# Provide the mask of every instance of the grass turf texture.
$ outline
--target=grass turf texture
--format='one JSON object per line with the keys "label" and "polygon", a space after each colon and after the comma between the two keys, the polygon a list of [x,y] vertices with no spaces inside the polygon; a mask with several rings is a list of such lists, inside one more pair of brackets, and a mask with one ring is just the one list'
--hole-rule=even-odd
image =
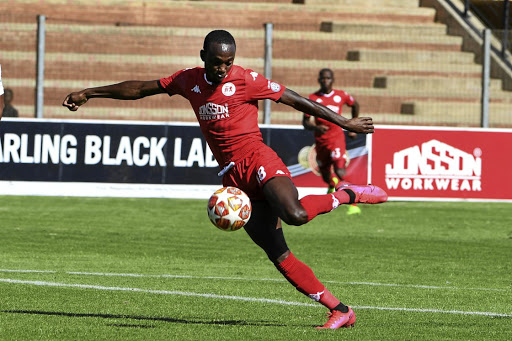
{"label": "grass turf texture", "polygon": [[[512,315],[512,287],[511,283],[512,225],[511,205],[498,203],[417,203],[391,202],[376,206],[362,205],[362,215],[348,217],[344,206],[301,227],[284,226],[288,244],[297,257],[312,267],[318,277],[345,303],[354,306],[357,316],[356,329],[315,331],[312,326],[325,323],[325,309],[298,293],[277,271],[243,231],[228,233],[216,229],[207,218],[205,200],[20,197],[0,197],[0,340],[324,340],[331,339],[381,340],[512,340],[512,318],[508,316],[485,316],[465,314],[459,312],[484,312]],[[190,293],[289,301],[300,305],[190,295]],[[5,270],[34,270],[51,272],[11,272]],[[119,276],[111,274],[142,274],[147,276]],[[123,287],[142,291],[120,291]],[[60,282],[64,287],[48,286]],[[160,275],[176,275],[184,277],[164,277]],[[95,275],[70,272],[102,273]],[[460,311],[452,314],[440,311]]]}

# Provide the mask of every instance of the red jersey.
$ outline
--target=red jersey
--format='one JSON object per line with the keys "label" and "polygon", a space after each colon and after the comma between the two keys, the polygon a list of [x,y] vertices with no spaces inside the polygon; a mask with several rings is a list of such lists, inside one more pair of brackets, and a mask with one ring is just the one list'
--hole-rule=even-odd
{"label": "red jersey", "polygon": [[264,143],[258,124],[258,100],[265,99],[278,100],[283,94],[285,87],[262,76],[251,70],[234,65],[220,85],[214,85],[206,79],[205,68],[199,67],[179,71],[171,76],[159,80],[160,85],[170,96],[178,94],[188,99],[195,113],[203,134],[212,152],[220,166],[224,167],[231,161],[236,162],[242,159],[246,153],[254,148],[256,143]]}
{"label": "red jersey", "polygon": [[[327,107],[336,113],[342,116],[342,106],[345,104],[352,106],[356,100],[354,98],[344,91],[340,90],[332,90],[329,94],[325,94],[319,91],[309,96],[309,99],[314,101]],[[318,125],[324,125],[329,127],[329,130],[322,134],[315,131],[315,141],[317,145],[326,145],[340,138],[344,139],[343,129],[339,126],[323,119],[315,117],[315,123]]]}

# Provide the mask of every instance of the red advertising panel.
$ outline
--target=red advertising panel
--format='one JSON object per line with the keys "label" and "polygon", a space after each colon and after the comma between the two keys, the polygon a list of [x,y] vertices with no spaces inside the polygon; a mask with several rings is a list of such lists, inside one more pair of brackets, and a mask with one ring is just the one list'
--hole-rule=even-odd
{"label": "red advertising panel", "polygon": [[512,130],[499,129],[463,129],[435,127],[377,126],[368,143],[370,164],[369,171],[370,182],[385,189],[391,199],[400,200],[512,200],[512,182],[510,178],[512,167]]}

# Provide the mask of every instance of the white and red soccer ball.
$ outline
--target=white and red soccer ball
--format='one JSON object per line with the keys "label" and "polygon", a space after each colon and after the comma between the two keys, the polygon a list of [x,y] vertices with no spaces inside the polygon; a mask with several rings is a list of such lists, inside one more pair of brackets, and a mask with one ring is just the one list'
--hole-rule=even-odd
{"label": "white and red soccer ball", "polygon": [[207,210],[210,221],[218,228],[224,231],[236,231],[245,225],[249,220],[251,215],[252,209],[251,203],[249,197],[241,190],[235,187],[223,187],[213,193],[208,202]]}

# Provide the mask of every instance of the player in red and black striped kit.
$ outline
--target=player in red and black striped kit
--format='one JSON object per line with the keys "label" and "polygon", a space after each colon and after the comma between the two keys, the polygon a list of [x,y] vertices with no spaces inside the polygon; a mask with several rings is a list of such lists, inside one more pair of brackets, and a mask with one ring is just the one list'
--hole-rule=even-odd
{"label": "player in red and black striped kit", "polygon": [[329,212],[340,205],[356,202],[377,203],[387,200],[387,194],[376,186],[349,186],[331,194],[307,196],[299,200],[297,191],[287,167],[272,149],[264,144],[258,125],[258,99],[270,99],[291,106],[300,111],[326,119],[348,130],[361,133],[374,133],[371,117],[347,119],[334,113],[325,107],[301,96],[279,84],[265,78],[254,71],[234,65],[236,47],[235,40],[229,32],[222,30],[214,30],[205,37],[203,48],[199,53],[205,66],[178,71],[169,77],[150,81],[128,81],[103,87],[91,88],[69,94],[62,104],[74,112],[91,98],[137,99],[162,93],[182,96],[189,100],[208,144],[220,166],[224,186],[235,186],[246,192],[251,199],[253,207],[252,216],[245,229],[253,241],[264,250],[277,268],[296,289],[330,309],[330,319],[322,328],[352,327],[355,321],[355,315],[351,308],[341,303],[316,277],[308,266],[297,259],[287,246],[281,226],[281,219],[290,225],[303,225],[318,215]]}

